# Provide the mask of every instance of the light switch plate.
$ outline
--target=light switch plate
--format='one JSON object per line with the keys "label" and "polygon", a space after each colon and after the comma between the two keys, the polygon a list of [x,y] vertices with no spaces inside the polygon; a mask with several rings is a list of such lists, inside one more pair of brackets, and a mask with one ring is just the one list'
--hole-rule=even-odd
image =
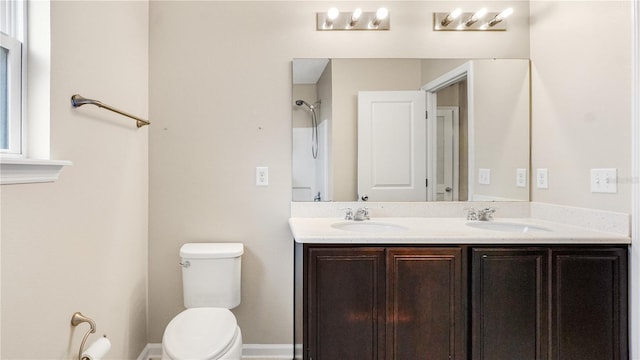
{"label": "light switch plate", "polygon": [[256,167],[256,185],[259,186],[267,186],[268,184],[268,167]]}
{"label": "light switch plate", "polygon": [[591,190],[592,193],[617,193],[617,169],[613,168],[602,168],[600,169],[591,169],[591,174],[590,178]]}
{"label": "light switch plate", "polygon": [[486,185],[490,185],[490,169],[479,168],[478,173],[478,183],[481,184]]}
{"label": "light switch plate", "polygon": [[540,189],[548,189],[549,185],[548,184],[548,169],[546,168],[538,168],[536,174],[536,180],[537,188]]}
{"label": "light switch plate", "polygon": [[517,168],[516,171],[516,186],[519,187],[523,188],[527,187],[527,169],[525,168]]}

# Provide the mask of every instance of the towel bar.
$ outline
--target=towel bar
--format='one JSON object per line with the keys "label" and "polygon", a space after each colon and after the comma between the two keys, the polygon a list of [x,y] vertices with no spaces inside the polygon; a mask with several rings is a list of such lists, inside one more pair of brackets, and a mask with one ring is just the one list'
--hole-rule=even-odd
{"label": "towel bar", "polygon": [[86,98],[80,95],[76,94],[71,97],[71,103],[73,107],[79,107],[86,104],[91,104],[114,112],[119,114],[136,120],[137,127],[140,128],[146,125],[150,125],[150,122],[120,110],[112,107],[101,102],[96,100]]}

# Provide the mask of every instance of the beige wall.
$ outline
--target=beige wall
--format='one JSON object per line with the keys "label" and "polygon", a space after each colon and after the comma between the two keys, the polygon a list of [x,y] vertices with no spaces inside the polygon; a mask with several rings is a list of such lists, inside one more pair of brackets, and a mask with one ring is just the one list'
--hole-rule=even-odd
{"label": "beige wall", "polygon": [[[535,201],[631,213],[631,106],[631,1],[532,1],[531,6],[532,113],[532,171],[535,178],[535,168],[549,168],[549,190],[533,188],[531,198]],[[591,168],[618,168],[618,194],[591,194],[589,181]]]}
{"label": "beige wall", "polygon": [[64,169],[58,182],[45,184],[3,185],[1,189],[2,359],[76,359],[81,340],[89,325],[84,324],[75,329],[70,326],[71,315],[78,310],[96,320],[98,333],[89,337],[89,343],[106,333],[113,344],[107,359],[135,359],[146,343],[147,276],[148,128],[136,129],[135,122],[96,107],[70,108],[70,97],[75,93],[98,99],[143,117],[147,117],[148,97],[148,2],[55,1],[51,5],[51,78],[50,101],[52,158],[72,161],[73,165]]}
{"label": "beige wall", "polygon": [[[474,108],[473,132],[474,144],[474,198],[513,200],[529,200],[529,187],[516,187],[516,168],[529,169],[529,139],[530,91],[529,62],[521,60],[506,59],[501,61],[487,60],[473,60]],[[490,185],[478,184],[478,172],[480,168],[491,169],[491,178]]]}
{"label": "beige wall", "polygon": [[[293,58],[316,57],[347,58],[376,57],[380,58],[481,57],[529,58],[528,2],[486,2],[487,7],[501,9],[513,4],[515,11],[508,33],[437,33],[430,31],[432,12],[450,10],[451,2],[388,2],[393,30],[385,32],[319,32],[315,30],[315,12],[327,10],[329,2],[220,2],[152,1],[150,7],[150,115],[155,124],[150,129],[150,265],[149,342],[160,342],[163,330],[169,320],[183,309],[178,251],[180,244],[191,241],[241,241],[247,246],[243,262],[243,303],[234,311],[242,328],[245,343],[291,343],[293,316],[293,245],[287,223],[291,197],[291,62]],[[269,166],[269,187],[255,187],[255,166]],[[341,8],[377,9],[381,2],[339,2]],[[463,2],[460,6],[475,7],[477,2]]]}

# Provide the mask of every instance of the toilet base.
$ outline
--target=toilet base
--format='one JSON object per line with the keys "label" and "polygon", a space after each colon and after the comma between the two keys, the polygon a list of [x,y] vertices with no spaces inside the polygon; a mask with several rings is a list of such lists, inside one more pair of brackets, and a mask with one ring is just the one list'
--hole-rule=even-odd
{"label": "toilet base", "polygon": [[[242,360],[242,335],[241,330],[238,326],[237,335],[232,345],[227,352],[214,359],[206,359],[209,360]],[[163,346],[162,351],[162,360],[193,360],[191,359],[173,359],[167,355]]]}

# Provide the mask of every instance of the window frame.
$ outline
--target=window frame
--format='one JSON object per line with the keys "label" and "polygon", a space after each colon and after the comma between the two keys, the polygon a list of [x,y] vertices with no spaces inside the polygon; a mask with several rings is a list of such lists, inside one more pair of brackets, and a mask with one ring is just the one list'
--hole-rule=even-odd
{"label": "window frame", "polygon": [[0,16],[4,25],[0,32],[0,46],[8,50],[7,83],[7,135],[8,145],[6,149],[0,147],[0,157],[26,157],[26,124],[25,109],[26,101],[27,57],[26,31],[27,27],[27,0],[7,0],[0,4]]}
{"label": "window frame", "polygon": [[[47,63],[50,55],[50,35],[49,31],[50,11],[50,0],[1,0],[0,5],[0,31],[18,39],[22,43],[21,56],[21,91],[14,92],[21,97],[19,106],[15,105],[16,109],[20,109],[20,143],[19,150],[14,153],[0,150],[0,185],[54,182],[58,180],[59,175],[63,167],[72,165],[71,161],[59,160],[49,160],[49,104],[48,93],[45,99],[38,95],[28,94],[27,89],[28,58],[27,53],[35,49],[31,47],[37,44],[36,51],[46,50]],[[32,105],[38,103],[38,108],[48,108],[41,114],[35,115],[47,117],[34,122],[27,113],[28,97],[35,96],[31,99]],[[32,35],[37,37],[30,45],[26,43],[28,28],[33,30]],[[49,68],[47,64],[47,79],[36,78],[37,82],[42,81],[47,83],[43,84],[49,93],[49,81],[48,76]],[[26,23],[32,15],[34,20],[32,24]],[[27,130],[38,129],[27,135]]]}
{"label": "window frame", "polygon": [[23,155],[23,132],[24,124],[22,114],[22,108],[23,88],[22,84],[23,72],[22,52],[23,44],[18,40],[0,32],[0,46],[8,51],[7,66],[7,144],[7,148],[0,148],[0,152],[4,155]]}

